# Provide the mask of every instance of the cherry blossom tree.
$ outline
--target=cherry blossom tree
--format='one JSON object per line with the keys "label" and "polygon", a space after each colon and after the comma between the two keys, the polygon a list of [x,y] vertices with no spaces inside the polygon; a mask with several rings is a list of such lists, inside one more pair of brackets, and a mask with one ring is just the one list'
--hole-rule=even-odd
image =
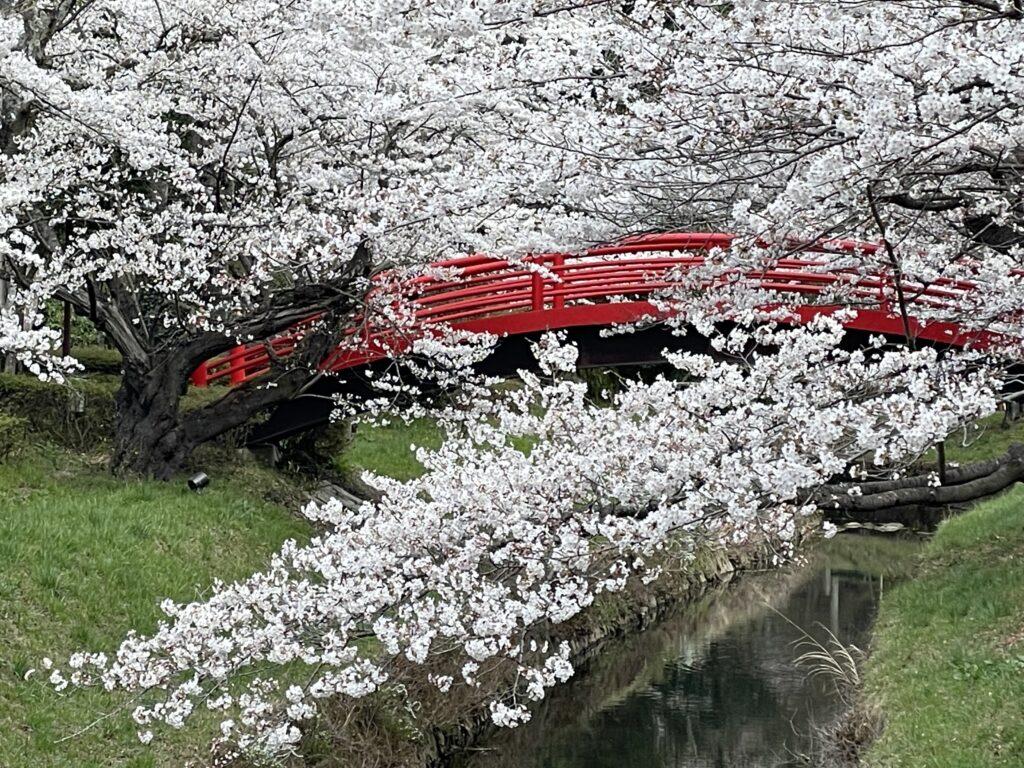
{"label": "cherry blossom tree", "polygon": [[[629,87],[629,73],[611,66],[600,36],[615,37],[623,19],[599,7],[564,8],[549,0],[509,3],[242,2],[71,0],[48,2],[0,2],[0,147],[4,160],[0,176],[0,275],[19,287],[3,317],[0,345],[55,376],[72,363],[48,355],[46,328],[30,333],[17,327],[43,299],[60,297],[91,318],[125,356],[114,467],[166,478],[201,443],[300,391],[359,311],[368,276],[382,263],[415,264],[474,249],[521,251],[606,239],[619,230],[590,206],[610,207],[619,194],[612,179],[601,180],[602,161],[578,151],[607,141],[619,122],[614,94]],[[314,314],[320,318],[287,361],[279,360],[262,385],[235,389],[211,407],[183,415],[178,406],[190,373],[199,363],[243,341],[264,339]],[[590,42],[576,47],[573,38],[583,24]],[[565,86],[573,89],[572,107],[562,101]]]}
{"label": "cherry blossom tree", "polygon": [[[27,341],[10,318],[55,295],[69,301],[108,334],[126,359],[114,466],[165,476],[199,443],[298,392],[358,309],[365,279],[380,262],[421,263],[445,254],[478,250],[500,253],[574,247],[644,229],[714,226],[772,238],[853,235],[888,243],[867,267],[891,269],[898,294],[922,282],[969,277],[1000,288],[976,292],[967,315],[983,324],[1021,305],[1021,280],[1006,277],[1019,260],[1021,244],[1021,8],[1014,0],[935,0],[885,3],[823,2],[560,3],[555,0],[412,3],[128,2],[124,0],[64,0],[50,4],[6,1],[0,16],[3,275],[19,284],[18,304],[7,308],[3,349],[43,350],[42,335]],[[199,413],[181,415],[177,404],[191,368],[240,340],[262,339],[315,312],[322,317],[287,363],[279,360],[268,386],[243,388]]]}
{"label": "cherry blossom tree", "polygon": [[[940,0],[880,3],[740,0],[731,4],[693,3],[676,11],[672,55],[666,55],[651,89],[659,95],[650,125],[668,137],[647,156],[652,172],[646,180],[653,226],[700,226],[728,220],[736,232],[778,244],[777,255],[788,255],[788,243],[847,237],[881,244],[871,253],[837,255],[826,267],[855,267],[888,282],[882,301],[902,317],[907,346],[917,346],[913,320],[951,319],[964,327],[1000,330],[1020,338],[1024,256],[1024,8],[1014,0]],[[761,249],[734,249],[721,264],[730,270],[773,263]],[[1014,345],[988,357],[1019,373],[1020,346]],[[956,496],[921,487],[898,490],[900,499]],[[866,302],[855,290],[830,298],[854,305]],[[929,307],[915,299],[935,289],[946,296]],[[1012,476],[1020,460],[1008,453],[999,463]],[[875,499],[846,505],[864,511],[881,502]]]}
{"label": "cherry blossom tree", "polygon": [[[524,372],[524,386],[501,400],[474,398],[444,415],[451,437],[439,450],[418,452],[427,474],[408,482],[373,477],[383,497],[354,511],[334,502],[304,510],[325,531],[306,546],[288,542],[265,571],[239,583],[219,586],[211,599],[186,605],[164,604],[168,618],[151,637],[130,636],[113,655],[85,653],[71,659],[71,670],[51,670],[55,686],[99,684],[140,694],[134,717],[146,742],[154,726],[180,727],[200,706],[224,712],[223,735],[244,751],[278,754],[293,748],[321,700],[330,696],[364,697],[390,682],[398,662],[431,665],[437,687],[476,686],[483,668],[510,667],[511,688],[489,691],[492,718],[511,726],[530,717],[524,705],[573,672],[566,645],[550,642],[551,628],[579,614],[603,592],[621,590],[629,577],[656,579],[659,560],[676,568],[706,543],[769,542],[785,558],[803,518],[817,509],[809,490],[818,489],[868,451],[878,465],[896,466],[917,457],[937,439],[992,407],[992,379],[939,358],[934,351],[843,351],[841,323],[824,317],[807,329],[732,332],[716,342],[722,351],[745,349],[751,342],[779,345],[780,354],[716,361],[711,355],[673,354],[671,363],[689,377],[628,385],[609,407],[597,407],[586,399],[586,385],[573,381],[575,350],[547,337],[536,349],[545,380]],[[280,682],[269,669],[290,666],[289,682]],[[532,449],[516,448],[515,437],[530,439]],[[378,640],[371,646],[357,642],[369,632]]]}
{"label": "cherry blossom tree", "polygon": [[[37,128],[14,130],[3,194],[12,200],[6,260],[25,292],[66,296],[124,334],[128,360],[143,318],[161,317],[153,338],[218,339],[180,371],[239,336],[270,334],[278,295],[316,297],[277,315],[285,325],[303,312],[352,313],[359,281],[381,257],[417,263],[458,248],[510,253],[577,244],[644,229],[730,227],[743,236],[709,263],[708,279],[769,262],[797,242],[847,236],[882,244],[876,251],[837,254],[831,264],[889,274],[883,297],[905,321],[907,345],[848,350],[836,318],[789,330],[762,311],[774,297],[749,294],[738,280],[701,300],[677,291],[667,297],[683,332],[706,332],[713,353],[668,355],[683,377],[627,386],[608,407],[596,408],[569,377],[574,351],[547,338],[536,353],[549,381],[523,373],[524,387],[503,401],[477,397],[444,416],[452,438],[438,450],[419,452],[428,473],[408,483],[376,478],[382,497],[354,512],[334,503],[305,510],[325,531],[307,546],[286,545],[266,570],[190,605],[165,604],[168,619],[149,636],[131,635],[113,655],[79,653],[51,681],[133,690],[142,697],[134,715],[145,741],[154,725],[181,726],[199,705],[224,711],[224,737],[241,748],[274,753],[292,748],[322,697],[362,697],[388,683],[399,659],[415,664],[446,660],[437,687],[475,686],[482,664],[510,664],[514,685],[490,701],[495,721],[513,725],[528,716],[522,705],[571,672],[566,649],[544,644],[546,631],[634,578],[652,578],[666,550],[681,565],[704,541],[727,545],[760,537],[784,549],[803,515],[897,489],[942,500],[931,479],[882,486],[854,484],[851,470],[868,456],[879,474],[899,472],[958,427],[994,410],[1000,382],[998,351],[941,352],[913,343],[908,299],[927,285],[948,287],[948,301],[914,307],[921,320],[943,317],[1020,336],[1021,277],[1024,13],[1018,0],[798,1],[579,3],[503,2],[230,4],[224,13],[198,1],[188,5],[98,4],[67,11],[66,24],[12,23],[3,98],[21,98]],[[133,291],[151,303],[129,311],[112,298],[136,274],[169,286]],[[51,198],[93,208],[65,234],[43,203]],[[297,683],[272,673],[272,664],[310,672]],[[40,56],[27,43],[39,28],[53,32]],[[1020,454],[999,481],[1020,477]],[[738,327],[715,330],[722,312]],[[22,342],[26,355],[46,344]]]}

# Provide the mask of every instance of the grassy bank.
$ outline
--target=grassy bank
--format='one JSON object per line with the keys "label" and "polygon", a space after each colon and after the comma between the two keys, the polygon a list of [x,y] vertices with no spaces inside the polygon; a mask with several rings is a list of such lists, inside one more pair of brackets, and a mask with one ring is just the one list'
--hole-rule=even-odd
{"label": "grassy bank", "polygon": [[1024,765],[1024,489],[1018,488],[945,523],[926,549],[920,576],[885,595],[877,623],[873,654],[868,663],[864,693],[868,706],[881,710],[885,727],[863,762],[872,768],[979,768]]}
{"label": "grassy bank", "polygon": [[360,424],[355,432],[352,442],[341,456],[336,457],[337,466],[344,471],[355,472],[370,470],[381,475],[406,480],[419,476],[424,472],[423,467],[416,458],[412,445],[435,449],[440,447],[443,437],[441,430],[432,419],[420,418],[407,423],[399,419],[393,419],[387,425]]}
{"label": "grassy bank", "polygon": [[[125,712],[103,718],[120,704],[108,694],[81,692],[57,694],[39,670],[44,656],[62,664],[74,649],[112,650],[130,628],[148,633],[162,617],[158,604],[166,596],[182,602],[206,596],[214,579],[235,580],[262,568],[286,538],[307,538],[310,529],[295,516],[298,494],[292,483],[273,471],[226,456],[231,453],[220,448],[197,460],[214,479],[200,495],[187,491],[183,478],[171,483],[113,479],[107,470],[105,457],[116,377],[100,371],[77,382],[88,389],[84,418],[66,414],[67,390],[39,384],[27,377],[0,376],[0,430],[18,425],[17,452],[0,456],[0,768],[167,768],[205,757],[220,718],[201,717],[178,734],[162,731],[158,742],[146,747],[137,740],[134,725]],[[405,479],[423,472],[410,445],[438,446],[441,435],[430,421],[360,429],[339,464],[353,471],[365,469]],[[213,390],[192,390],[184,407],[194,407],[219,394]]]}
{"label": "grassy bank", "polygon": [[116,480],[107,474],[101,460],[49,449],[38,449],[0,465],[0,766],[7,768],[66,767],[73,768],[182,766],[189,757],[203,756],[216,727],[211,718],[149,748],[137,742],[130,718],[122,714],[100,721],[83,735],[61,741],[101,717],[114,706],[110,696],[89,693],[56,694],[39,673],[23,679],[46,656],[62,662],[74,649],[111,649],[129,629],[152,630],[161,615],[157,604],[164,597],[190,601],[207,593],[212,580],[241,578],[261,566],[286,538],[307,536],[307,527],[283,507],[263,501],[262,494],[280,481],[261,468],[241,465],[217,473],[210,487],[199,494],[188,492],[183,482],[167,483]]}
{"label": "grassy bank", "polygon": [[996,458],[1005,454],[1011,444],[1024,442],[1024,420],[1006,424],[1002,414],[997,413],[979,421],[966,429],[951,435],[946,442],[946,461],[964,464]]}

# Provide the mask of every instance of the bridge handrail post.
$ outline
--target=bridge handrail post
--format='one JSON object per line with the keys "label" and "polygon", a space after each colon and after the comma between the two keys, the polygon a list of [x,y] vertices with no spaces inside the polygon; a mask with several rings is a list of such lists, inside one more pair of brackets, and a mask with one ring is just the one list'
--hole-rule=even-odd
{"label": "bridge handrail post", "polygon": [[[559,290],[559,285],[553,282],[551,287],[553,308],[558,309],[564,308],[565,304],[565,294]],[[560,278],[564,281],[562,271],[565,261],[565,254],[555,254],[552,260],[551,269]],[[564,282],[560,285],[564,289]]]}
{"label": "bridge handrail post", "polygon": [[531,308],[535,311],[543,310],[544,306],[544,281],[540,273],[534,272],[531,279]]}
{"label": "bridge handrail post", "polygon": [[230,362],[230,370],[229,379],[232,386],[244,383],[246,379],[246,362],[245,357],[248,350],[248,344],[240,348],[241,354],[236,355]]}
{"label": "bridge handrail post", "polygon": [[892,313],[889,299],[886,290],[888,282],[887,279],[887,269],[883,268],[879,273],[879,306],[882,312],[887,315]]}

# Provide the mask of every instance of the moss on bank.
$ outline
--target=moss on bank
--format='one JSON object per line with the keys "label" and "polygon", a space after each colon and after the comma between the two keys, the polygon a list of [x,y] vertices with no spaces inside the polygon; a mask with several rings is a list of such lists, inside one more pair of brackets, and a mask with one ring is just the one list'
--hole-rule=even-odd
{"label": "moss on bank", "polygon": [[[43,382],[32,376],[23,374],[0,374],[0,415],[21,419],[28,434],[20,442],[35,442],[52,443],[74,451],[94,451],[112,443],[115,430],[115,414],[114,399],[121,382],[121,376],[107,372],[90,372],[85,375],[69,377],[65,383]],[[207,405],[224,396],[226,389],[222,387],[190,388],[180,402],[181,411],[187,412]],[[221,443],[231,442],[222,438]]]}
{"label": "moss on bank", "polygon": [[1018,488],[943,524],[925,551],[919,577],[887,593],[881,604],[872,655],[867,666],[864,694],[869,708],[878,707],[884,716],[884,729],[862,760],[869,768],[977,768],[1024,765],[1024,489]]}

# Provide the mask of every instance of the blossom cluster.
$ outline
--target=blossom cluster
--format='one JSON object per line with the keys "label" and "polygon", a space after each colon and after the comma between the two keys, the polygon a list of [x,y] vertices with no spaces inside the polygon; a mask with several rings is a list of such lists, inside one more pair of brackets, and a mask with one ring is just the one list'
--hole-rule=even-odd
{"label": "blossom cluster", "polygon": [[[898,257],[885,250],[863,260],[871,271],[881,264],[917,283],[952,285],[966,276],[983,284],[962,315],[981,325],[1019,311],[1024,283],[1013,271],[1020,262],[1024,81],[1019,13],[1014,3],[923,0],[919,4],[740,0],[729,3],[564,3],[553,0],[271,2],[247,0],[144,3],[128,0],[104,0],[83,6],[28,4],[0,12],[0,49],[5,145],[0,181],[0,265],[26,289],[13,308],[25,311],[56,294],[72,297],[110,329],[151,336],[163,330],[234,332],[284,288],[341,281],[361,246],[377,261],[425,264],[452,254],[476,251],[504,255],[579,247],[637,231],[714,228],[782,242],[786,237],[847,236],[899,244]],[[5,331],[1,349],[43,347]]]}
{"label": "blossom cluster", "polygon": [[806,328],[734,330],[717,343],[722,349],[745,350],[751,340],[780,349],[775,355],[668,354],[678,375],[627,384],[608,407],[596,407],[574,375],[575,349],[548,335],[535,348],[542,375],[522,372],[522,386],[490,399],[473,398],[440,414],[449,437],[438,450],[417,449],[426,474],[409,481],[370,476],[382,497],[353,511],[337,502],[308,506],[304,514],[325,528],[309,544],[286,543],[265,570],[235,584],[217,584],[210,598],[189,604],[164,603],[167,618],[151,636],[129,635],[113,654],[82,653],[72,657],[70,673],[55,672],[57,684],[100,685],[141,695],[134,716],[145,739],[157,723],[179,728],[200,706],[223,712],[223,737],[244,750],[278,753],[292,748],[324,697],[365,697],[388,683],[395,661],[427,665],[441,660],[450,672],[432,677],[440,692],[479,684],[482,669],[500,662],[516,669],[512,690],[494,690],[490,708],[495,723],[511,726],[530,717],[526,704],[572,674],[568,645],[549,643],[550,627],[571,620],[604,592],[623,589],[631,576],[655,578],[658,557],[686,558],[700,544],[734,544],[752,539],[773,541],[784,558],[802,517],[814,511],[809,493],[867,454],[879,465],[911,460],[961,424],[994,409],[993,379],[965,358],[882,348],[853,352],[842,349],[843,328],[835,318],[822,318]]}
{"label": "blossom cluster", "polygon": [[[368,252],[372,261],[420,264],[465,251],[520,252],[606,239],[618,233],[612,223],[581,212],[583,202],[617,198],[616,184],[582,172],[580,147],[597,145],[615,120],[616,93],[637,77],[612,67],[602,45],[576,45],[579,25],[611,39],[623,29],[620,19],[597,8],[561,8],[550,0],[415,3],[236,0],[145,3],[134,0],[105,0],[83,4],[24,4],[0,10],[0,54],[4,161],[0,176],[0,274],[23,285],[10,307],[23,315],[57,294],[91,313],[129,355],[138,352],[132,341],[217,331],[243,338],[242,329],[284,290],[329,285],[351,289],[356,253]],[[574,110],[552,110],[567,85],[574,89]],[[0,351],[29,345],[4,332]]]}

